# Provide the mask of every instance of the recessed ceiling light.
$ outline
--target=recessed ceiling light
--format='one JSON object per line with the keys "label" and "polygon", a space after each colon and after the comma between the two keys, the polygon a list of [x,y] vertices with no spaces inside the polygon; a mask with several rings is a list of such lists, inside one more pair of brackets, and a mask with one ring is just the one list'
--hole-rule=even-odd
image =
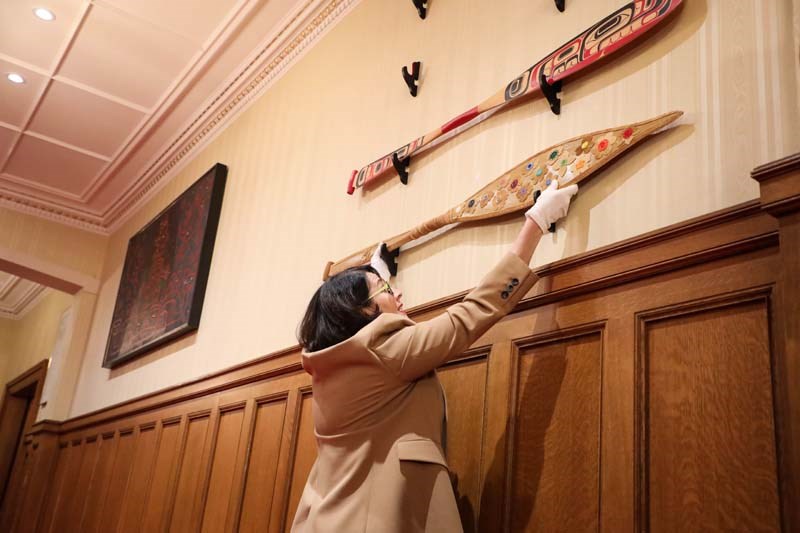
{"label": "recessed ceiling light", "polygon": [[42,20],[47,21],[51,21],[55,19],[55,15],[49,10],[45,8],[39,8],[34,9],[35,15]]}
{"label": "recessed ceiling light", "polygon": [[7,79],[13,83],[17,84],[21,84],[25,82],[25,79],[20,74],[14,73],[10,73],[7,75]]}

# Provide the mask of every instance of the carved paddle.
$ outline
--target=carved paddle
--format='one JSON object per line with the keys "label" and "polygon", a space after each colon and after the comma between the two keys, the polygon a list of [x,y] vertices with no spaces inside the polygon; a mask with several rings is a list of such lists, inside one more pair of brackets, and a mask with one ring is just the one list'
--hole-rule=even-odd
{"label": "carved paddle", "polygon": [[547,97],[554,112],[560,113],[560,102],[556,97],[561,81],[630,43],[665,19],[681,4],[682,0],[632,0],[572,39],[568,41],[522,73],[496,93],[474,107],[432,131],[414,140],[365,166],[358,171],[353,171],[348,183],[348,195],[400,165],[401,177],[406,176],[406,158],[439,144],[472,126],[481,122],[510,103],[526,96],[541,92]]}
{"label": "carved paddle", "polygon": [[[395,252],[405,245],[444,227],[464,222],[483,220],[502,216],[531,207],[542,190],[556,177],[559,181],[559,187],[585,180],[614,159],[646,138],[674,121],[682,115],[682,111],[673,111],[645,121],[582,135],[557,144],[530,157],[485,186],[467,199],[441,215],[425,222],[410,230],[384,241],[388,252]],[[368,264],[378,245],[374,244],[337,262],[329,262],[324,271],[323,280],[350,267]]]}

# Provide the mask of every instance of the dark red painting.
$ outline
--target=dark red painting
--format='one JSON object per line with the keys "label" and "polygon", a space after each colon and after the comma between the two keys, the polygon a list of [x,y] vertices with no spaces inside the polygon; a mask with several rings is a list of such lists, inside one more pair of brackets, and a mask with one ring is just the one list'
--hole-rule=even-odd
{"label": "dark red painting", "polygon": [[121,281],[113,314],[103,367],[110,368],[198,328],[221,208],[227,172],[227,166],[217,163],[179,197],[129,240]]}

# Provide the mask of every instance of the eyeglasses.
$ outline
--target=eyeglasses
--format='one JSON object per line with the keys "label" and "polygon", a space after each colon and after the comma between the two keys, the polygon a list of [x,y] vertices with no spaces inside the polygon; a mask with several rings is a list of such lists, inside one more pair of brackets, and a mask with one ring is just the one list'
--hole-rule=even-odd
{"label": "eyeglasses", "polygon": [[377,289],[368,296],[367,301],[384,292],[386,292],[393,296],[394,294],[393,290],[389,284],[389,283],[382,279],[382,286]]}

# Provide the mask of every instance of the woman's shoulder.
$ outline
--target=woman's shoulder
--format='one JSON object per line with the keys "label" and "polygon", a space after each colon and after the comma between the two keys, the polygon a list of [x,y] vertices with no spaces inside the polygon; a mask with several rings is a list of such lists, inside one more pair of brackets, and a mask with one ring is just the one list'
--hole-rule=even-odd
{"label": "woman's shoulder", "polygon": [[393,334],[403,328],[415,325],[415,322],[403,314],[391,313],[383,313],[365,326],[354,336],[354,340],[366,346],[369,346],[375,343],[376,339],[380,339]]}

